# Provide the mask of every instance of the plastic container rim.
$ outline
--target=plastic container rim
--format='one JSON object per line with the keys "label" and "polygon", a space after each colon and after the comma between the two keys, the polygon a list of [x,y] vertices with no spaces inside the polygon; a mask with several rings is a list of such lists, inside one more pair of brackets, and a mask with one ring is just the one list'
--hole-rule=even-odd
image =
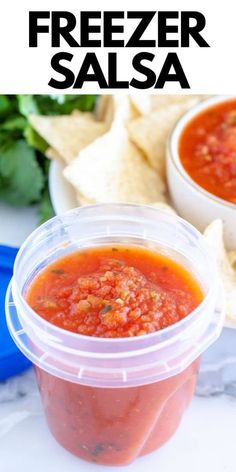
{"label": "plastic container rim", "polygon": [[[207,304],[209,300],[216,292],[217,288],[216,263],[212,253],[212,250],[203,236],[195,227],[182,218],[176,215],[172,215],[168,214],[169,217],[178,221],[198,236],[204,244],[206,248],[200,248],[206,251],[206,256],[211,259],[211,264],[216,267],[214,271],[215,275],[208,292],[202,301],[188,316],[177,322],[159,331],[142,336],[142,339],[149,338],[147,339],[156,338],[158,340],[164,332],[169,334],[181,326],[184,328],[188,321],[198,318],[199,311],[201,311]],[[77,333],[71,332],[50,323],[42,318],[30,307],[18,288],[17,284],[13,283],[13,290],[19,301],[26,307],[30,314],[32,319],[37,322],[41,322],[42,326],[49,329],[54,334],[62,333],[70,338],[86,340],[91,339],[91,337]],[[16,277],[17,267],[22,253],[28,244],[32,241],[38,233],[49,226],[52,222],[56,222],[60,223],[61,218],[83,211],[86,207],[79,207],[68,211],[62,215],[58,215],[41,225],[32,232],[24,242],[18,252],[15,260],[12,281],[14,282]],[[137,337],[111,338],[104,338],[96,337],[96,343],[108,344],[112,343],[119,344],[131,343],[137,342]],[[114,204],[106,203],[104,204],[89,205],[89,208],[95,208],[99,210],[99,208],[119,206],[120,207],[140,207],[139,204],[128,204],[124,203]],[[152,210],[155,215],[157,211],[166,216],[166,211],[154,208],[148,205],[141,205]]]}

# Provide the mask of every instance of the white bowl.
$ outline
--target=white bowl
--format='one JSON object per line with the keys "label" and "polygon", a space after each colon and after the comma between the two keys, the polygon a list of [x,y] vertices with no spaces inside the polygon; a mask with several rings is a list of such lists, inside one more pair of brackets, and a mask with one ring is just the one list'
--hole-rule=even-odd
{"label": "white bowl", "polygon": [[63,176],[63,170],[65,166],[61,163],[57,161],[52,161],[50,165],[49,176],[49,189],[52,205],[56,215],[62,214],[69,210],[79,206],[78,202],[77,202],[74,188],[70,184]]}
{"label": "white bowl", "polygon": [[229,100],[236,97],[226,96],[213,97],[202,102],[190,109],[178,122],[170,136],[167,148],[167,173],[168,185],[171,199],[178,214],[191,223],[202,232],[208,224],[215,218],[220,218],[224,221],[225,241],[227,249],[236,249],[236,205],[219,198],[208,192],[198,185],[188,174],[185,170],[180,160],[178,150],[179,137],[188,122],[194,117],[204,110],[215,104]]}

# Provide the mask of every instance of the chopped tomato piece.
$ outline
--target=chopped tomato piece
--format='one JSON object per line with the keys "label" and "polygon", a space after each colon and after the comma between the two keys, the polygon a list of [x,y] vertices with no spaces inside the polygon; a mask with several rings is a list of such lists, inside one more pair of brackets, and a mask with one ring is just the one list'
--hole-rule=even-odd
{"label": "chopped tomato piece", "polygon": [[27,294],[28,301],[37,313],[50,322],[62,328],[89,336],[108,337],[123,337],[144,335],[164,328],[178,321],[188,315],[199,303],[202,297],[201,291],[194,279],[185,269],[167,257],[140,247],[120,247],[114,248],[109,247],[88,249],[67,256],[50,265],[39,274],[33,282]]}

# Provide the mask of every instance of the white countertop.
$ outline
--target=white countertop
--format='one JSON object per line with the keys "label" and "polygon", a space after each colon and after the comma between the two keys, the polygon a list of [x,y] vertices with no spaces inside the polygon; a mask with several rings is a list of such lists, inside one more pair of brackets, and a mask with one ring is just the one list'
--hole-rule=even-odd
{"label": "white countertop", "polygon": [[[235,438],[236,418],[236,406],[235,389],[228,389],[229,393],[233,391],[232,396],[227,395],[200,397],[195,397],[184,417],[180,427],[174,437],[158,451],[140,459],[129,466],[113,468],[102,466],[106,470],[116,471],[142,472],[146,469],[150,472],[236,472]],[[34,380],[33,370],[29,370],[22,375],[11,379],[4,383],[0,384],[0,472],[72,472],[84,471],[95,472],[103,469],[99,466],[84,462],[70,454],[57,444],[49,432],[44,418],[38,392]],[[0,243],[18,246],[35,226],[37,222],[36,209],[15,209],[0,204]]]}

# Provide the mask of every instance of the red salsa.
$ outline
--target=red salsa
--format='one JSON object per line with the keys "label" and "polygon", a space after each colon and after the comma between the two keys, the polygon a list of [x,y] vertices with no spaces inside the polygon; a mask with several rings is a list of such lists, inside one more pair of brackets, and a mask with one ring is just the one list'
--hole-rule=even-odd
{"label": "red salsa", "polygon": [[211,106],[192,119],[182,132],[179,143],[179,151],[180,159],[186,171],[196,183],[209,192],[231,203],[236,203],[236,100],[227,100],[224,102]]}
{"label": "red salsa", "polygon": [[27,294],[27,299],[32,308],[42,317],[48,321],[60,327],[83,335],[112,338],[144,335],[164,328],[180,320],[193,311],[202,299],[202,292],[198,284],[188,271],[168,257],[141,247],[116,246],[85,249],[68,255],[47,266],[34,280]]}
{"label": "red salsa", "polygon": [[[193,276],[183,267],[168,257],[141,247],[119,245],[112,247],[105,247],[85,249],[68,255],[49,265],[36,276],[27,293],[27,301],[39,315],[50,322],[64,329],[90,336],[111,337],[122,337],[143,335],[166,327],[185,317],[202,301],[203,293]],[[67,449],[76,455],[89,461],[101,464],[121,465],[128,464],[137,457],[160,447],[175,432],[184,410],[192,397],[196,381],[199,360],[195,361],[180,373],[162,381],[136,387],[120,388],[101,388],[73,383],[50,374],[36,366],[37,378],[49,426],[56,439]]]}

